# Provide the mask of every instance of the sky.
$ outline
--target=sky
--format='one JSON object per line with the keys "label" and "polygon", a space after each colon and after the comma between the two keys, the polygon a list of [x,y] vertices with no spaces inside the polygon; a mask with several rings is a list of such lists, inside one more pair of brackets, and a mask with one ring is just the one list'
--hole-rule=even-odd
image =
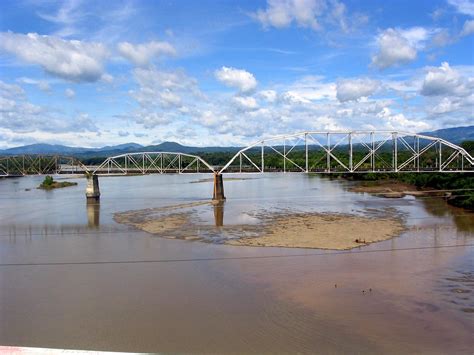
{"label": "sky", "polygon": [[364,1],[338,0],[195,1],[73,0],[2,0],[0,4],[0,148],[39,143],[94,147],[131,142],[145,145],[171,141],[194,146],[243,145],[268,136],[310,130],[391,130],[417,132],[474,124],[474,0],[409,0]]}

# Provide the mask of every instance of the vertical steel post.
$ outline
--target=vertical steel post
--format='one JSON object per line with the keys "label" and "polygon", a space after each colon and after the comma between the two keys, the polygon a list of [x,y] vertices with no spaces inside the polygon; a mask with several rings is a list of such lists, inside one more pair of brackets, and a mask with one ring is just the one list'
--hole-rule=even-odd
{"label": "vertical steel post", "polygon": [[239,154],[239,162],[240,160],[239,164],[240,168],[239,167],[239,172],[242,173],[242,154]]}
{"label": "vertical steel post", "polygon": [[396,131],[394,134],[394,156],[393,160],[394,166],[394,171],[397,172],[398,172],[398,160],[397,162],[398,154],[398,139]]}
{"label": "vertical steel post", "polygon": [[284,139],[284,152],[283,156],[284,162],[283,161],[284,165],[283,163],[284,167],[284,173],[286,173],[286,139]]}
{"label": "vertical steel post", "polygon": [[330,136],[328,132],[327,135],[327,148],[326,152],[327,158],[327,172],[330,172],[330,141]]}
{"label": "vertical steel post", "polygon": [[349,135],[349,168],[350,172],[353,172],[353,154],[352,137],[352,132],[350,132]]}
{"label": "vertical steel post", "polygon": [[442,144],[440,139],[439,141],[439,170],[441,173],[442,169]]}
{"label": "vertical steel post", "polygon": [[419,141],[419,136],[416,136],[416,144],[417,160],[417,170],[419,173],[420,169],[420,158]]}
{"label": "vertical steel post", "polygon": [[262,141],[261,152],[261,173],[265,172],[264,171],[264,141]]}
{"label": "vertical steel post", "polygon": [[372,172],[375,172],[375,150],[374,143],[375,145],[374,138],[374,132],[371,132],[371,158]]}
{"label": "vertical steel post", "polygon": [[306,173],[308,173],[309,162],[308,161],[308,148],[307,137],[307,133],[305,133],[305,165]]}

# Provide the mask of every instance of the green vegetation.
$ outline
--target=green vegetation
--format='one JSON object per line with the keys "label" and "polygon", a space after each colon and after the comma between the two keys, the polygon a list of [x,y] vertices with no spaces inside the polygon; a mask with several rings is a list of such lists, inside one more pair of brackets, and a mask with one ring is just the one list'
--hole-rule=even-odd
{"label": "green vegetation", "polygon": [[69,181],[60,182],[54,181],[53,177],[48,175],[47,175],[43,181],[39,186],[38,188],[48,190],[52,189],[78,185],[77,184],[76,182],[67,182]]}

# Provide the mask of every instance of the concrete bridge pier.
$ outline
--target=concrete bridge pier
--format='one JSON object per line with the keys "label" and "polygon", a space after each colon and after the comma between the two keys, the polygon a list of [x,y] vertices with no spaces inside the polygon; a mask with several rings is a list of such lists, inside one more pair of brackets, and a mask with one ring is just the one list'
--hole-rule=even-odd
{"label": "concrete bridge pier", "polygon": [[218,173],[214,173],[214,185],[213,200],[216,201],[223,201],[226,199],[224,195],[223,175],[222,177],[222,175]]}
{"label": "concrete bridge pier", "polygon": [[92,174],[86,174],[87,181],[86,192],[86,197],[88,202],[91,201],[99,201],[100,197],[100,191],[99,186],[98,175]]}

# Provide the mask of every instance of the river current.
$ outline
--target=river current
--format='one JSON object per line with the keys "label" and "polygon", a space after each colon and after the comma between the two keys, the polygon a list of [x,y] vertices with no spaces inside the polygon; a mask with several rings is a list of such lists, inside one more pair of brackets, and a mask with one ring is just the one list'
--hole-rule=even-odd
{"label": "river current", "polygon": [[[101,200],[99,204],[85,204],[85,179],[78,177],[67,180],[78,182],[77,186],[47,191],[36,189],[43,177],[0,179],[0,345],[143,352],[282,353],[286,352],[387,353],[469,353],[474,347],[474,214],[449,206],[441,199],[433,197],[389,199],[347,191],[348,182],[309,175],[289,174],[230,175],[235,179],[224,181],[227,200],[219,210],[209,203],[195,208],[199,218],[195,233],[200,233],[199,224],[212,225],[215,242],[207,243],[159,237],[113,221],[116,212],[198,203],[212,197],[212,185],[207,174],[155,175],[100,178]],[[257,224],[254,216],[264,212],[310,212],[354,214],[366,217],[383,210],[392,210],[403,219],[406,229],[399,237],[347,251],[231,246],[218,242],[227,225]]]}

